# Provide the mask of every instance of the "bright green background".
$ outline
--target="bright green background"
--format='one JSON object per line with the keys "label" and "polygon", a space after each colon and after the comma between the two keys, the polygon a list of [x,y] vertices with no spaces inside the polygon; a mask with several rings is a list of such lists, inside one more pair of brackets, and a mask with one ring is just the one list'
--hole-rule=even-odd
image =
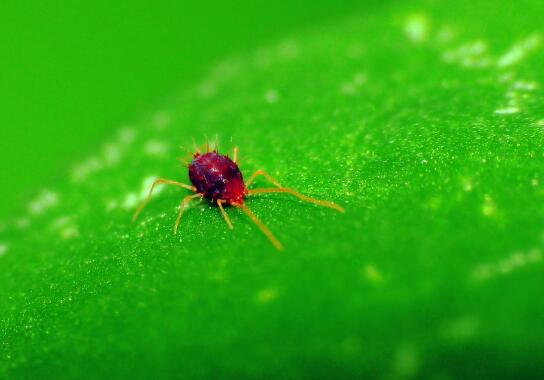
{"label": "bright green background", "polygon": [[[124,117],[102,143],[81,143],[77,158],[67,154],[64,167],[52,173],[59,179],[30,192],[32,201],[13,205],[0,226],[0,378],[149,378],[155,376],[195,378],[286,378],[483,379],[538,378],[544,376],[544,303],[540,302],[543,282],[544,230],[543,75],[543,5],[535,0],[508,2],[463,0],[455,3],[417,0],[371,7],[333,20],[324,15],[303,27],[294,19],[291,31],[271,32],[247,52],[229,54],[182,87],[160,95],[129,117]],[[282,182],[313,196],[342,203],[348,212],[343,215],[280,195],[254,197],[247,202],[287,247],[280,255],[239,210],[228,209],[236,229],[228,231],[216,208],[195,204],[188,209],[178,236],[170,234],[177,206],[187,192],[168,188],[157,195],[135,226],[128,221],[153,176],[188,179],[175,158],[183,154],[178,147],[217,133],[224,152],[239,144],[243,172],[265,168]]]}
{"label": "bright green background", "polygon": [[0,3],[0,46],[2,50],[0,69],[2,124],[0,131],[0,171],[2,175],[0,191],[0,214],[10,208],[11,200],[21,201],[30,194],[25,190],[53,180],[62,180],[62,170],[69,164],[67,157],[77,157],[89,152],[113,129],[164,99],[184,85],[194,82],[213,63],[232,53],[271,41],[290,31],[299,30],[316,23],[329,22],[358,8],[366,8],[372,2],[347,1],[332,5],[326,1],[281,2],[258,0],[229,2],[217,1],[136,1],[48,2],[35,1],[27,2],[9,1]]}

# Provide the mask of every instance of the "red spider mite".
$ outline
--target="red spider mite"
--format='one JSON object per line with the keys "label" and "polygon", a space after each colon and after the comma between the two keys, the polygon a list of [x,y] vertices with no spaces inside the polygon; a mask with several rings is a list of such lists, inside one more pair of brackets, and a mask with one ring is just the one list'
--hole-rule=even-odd
{"label": "red spider mite", "polygon": [[[174,228],[174,234],[176,234],[185,208],[195,198],[204,198],[212,203],[217,204],[229,228],[233,230],[233,225],[225,210],[224,206],[231,206],[239,208],[253,221],[272,243],[276,249],[282,250],[283,246],[263,222],[246,206],[245,201],[248,196],[266,193],[286,193],[295,196],[304,201],[333,209],[343,213],[345,209],[334,203],[316,199],[303,195],[292,189],[286,188],[281,185],[271,176],[263,170],[257,170],[245,183],[241,171],[238,165],[238,147],[234,148],[232,160],[228,155],[222,155],[218,153],[217,148],[211,152],[208,143],[206,153],[202,154],[198,150],[193,155],[192,161],[188,164],[189,176],[192,186],[180,182],[164,179],[156,179],[151,187],[147,197],[134,214],[133,223],[149,201],[156,185],[163,184],[181,187],[195,192],[195,194],[187,196],[182,200]],[[258,176],[263,176],[276,187],[271,188],[249,189],[249,187]]]}

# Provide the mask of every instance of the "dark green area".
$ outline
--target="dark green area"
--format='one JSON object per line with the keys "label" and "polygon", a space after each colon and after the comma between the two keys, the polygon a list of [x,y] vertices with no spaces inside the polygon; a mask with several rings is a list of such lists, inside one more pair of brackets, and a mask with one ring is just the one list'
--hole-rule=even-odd
{"label": "dark green area", "polygon": [[[544,376],[544,303],[540,302],[544,256],[544,182],[542,70],[544,39],[541,23],[543,6],[535,0],[503,3],[467,0],[454,3],[414,1],[377,7],[332,23],[316,22],[311,31],[296,31],[250,52],[225,59],[190,86],[113,133],[106,143],[88,150],[88,157],[72,161],[61,182],[35,193],[34,200],[6,218],[0,234],[0,378],[234,378],[534,379]],[[336,201],[348,210],[344,215],[277,194],[250,198],[246,204],[271,228],[287,249],[280,254],[239,210],[228,209],[236,229],[229,231],[216,208],[196,202],[187,209],[178,236],[171,235],[178,204],[188,192],[168,187],[159,192],[134,226],[128,221],[155,175],[187,182],[186,171],[175,158],[185,154],[178,147],[217,133],[223,153],[239,145],[244,174],[264,168],[283,183],[315,197]]]}

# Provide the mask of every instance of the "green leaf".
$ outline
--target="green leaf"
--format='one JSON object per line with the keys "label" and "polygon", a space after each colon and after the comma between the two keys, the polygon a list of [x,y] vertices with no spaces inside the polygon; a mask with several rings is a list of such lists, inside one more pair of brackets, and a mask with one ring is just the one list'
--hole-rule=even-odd
{"label": "green leaf", "polygon": [[[470,2],[443,3],[419,1],[376,8],[371,12],[295,35],[251,53],[226,59],[192,88],[184,89],[172,102],[125,125],[91,156],[75,164],[65,180],[48,187],[0,226],[0,376],[8,378],[140,378],[163,377],[204,378],[377,378],[498,378],[543,376],[544,305],[540,300],[542,286],[544,165],[543,142],[542,4],[529,0],[512,3]],[[345,215],[277,193],[249,198],[247,204],[286,246],[280,254],[240,210],[227,209],[235,228],[229,231],[216,207],[196,202],[186,210],[178,235],[171,234],[179,203],[189,191],[162,187],[134,225],[129,220],[154,178],[163,177],[188,183],[187,170],[176,158],[188,155],[179,146],[192,150],[192,139],[200,143],[217,135],[221,152],[228,153],[238,144],[244,175],[263,168],[283,183],[313,197],[337,202],[347,210]]]}

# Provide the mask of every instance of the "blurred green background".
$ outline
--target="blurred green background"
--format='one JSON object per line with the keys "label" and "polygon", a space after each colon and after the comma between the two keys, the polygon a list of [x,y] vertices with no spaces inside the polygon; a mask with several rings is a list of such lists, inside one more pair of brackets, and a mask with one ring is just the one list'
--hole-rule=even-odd
{"label": "blurred green background", "polygon": [[[544,304],[540,301],[544,259],[544,157],[542,1],[417,0],[401,2],[299,2],[175,3],[1,4],[0,46],[4,48],[0,68],[2,89],[0,245],[0,378],[149,378],[161,371],[164,376],[262,378],[274,372],[280,378],[358,378],[360,374],[386,379],[534,379],[544,374]],[[244,173],[264,167],[281,181],[308,194],[340,203],[349,211],[343,216],[280,196],[251,198],[251,207],[284,241],[285,253],[280,255],[238,210],[229,210],[236,228],[228,231],[219,214],[204,205],[193,205],[176,237],[170,232],[181,193],[169,189],[156,198],[134,226],[128,220],[155,176],[180,177],[177,146],[211,132],[219,134],[223,150],[239,143]],[[163,112],[170,120],[161,127],[154,117]]]}
{"label": "blurred green background", "polygon": [[238,51],[243,51],[305,28],[316,23],[328,22],[357,10],[371,6],[374,2],[352,0],[332,3],[327,1],[243,1],[234,2],[214,1],[160,1],[26,2],[7,1],[0,4],[0,45],[2,49],[0,68],[2,123],[0,130],[0,169],[2,185],[0,189],[0,215],[5,213],[13,203],[23,200],[36,186],[56,180],[67,164],[67,157],[82,157],[114,128],[164,100],[168,96],[193,82],[215,62]]}

